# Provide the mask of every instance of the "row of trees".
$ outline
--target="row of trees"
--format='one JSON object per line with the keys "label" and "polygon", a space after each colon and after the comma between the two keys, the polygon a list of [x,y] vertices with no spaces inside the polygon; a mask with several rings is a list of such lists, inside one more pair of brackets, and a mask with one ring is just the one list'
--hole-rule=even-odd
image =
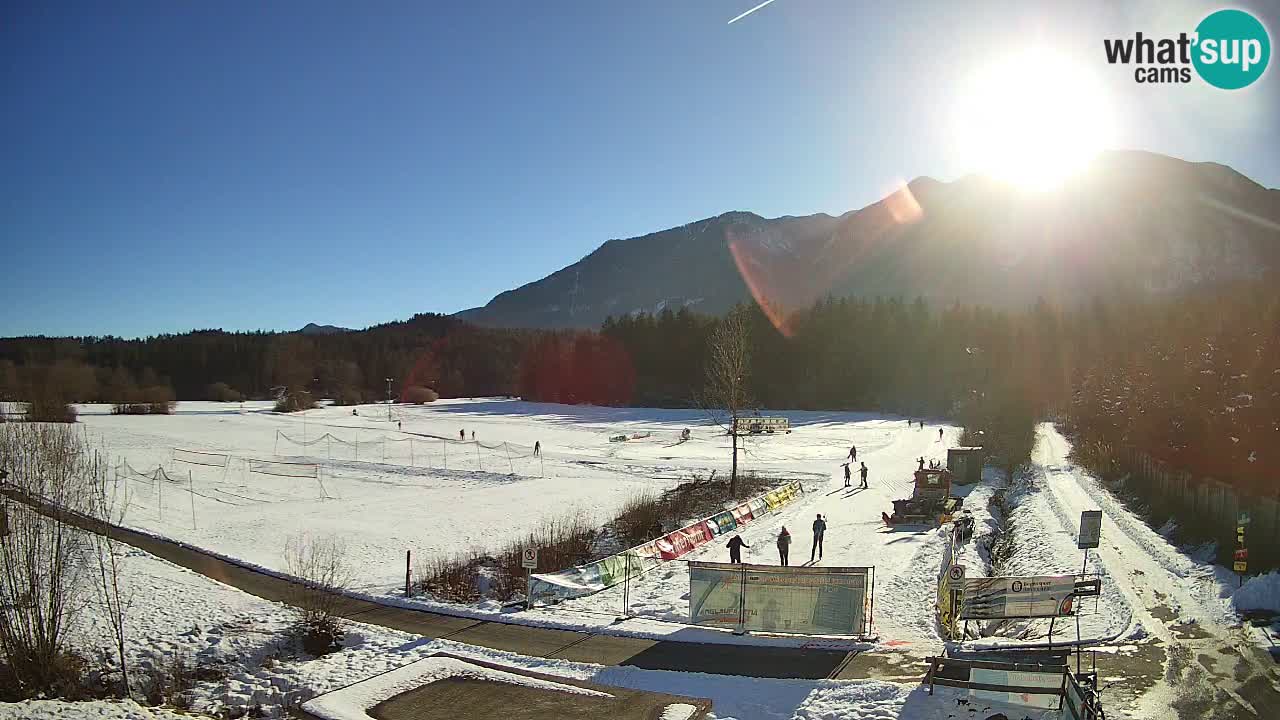
{"label": "row of trees", "polygon": [[[789,318],[782,333],[758,307],[748,304],[735,313],[751,365],[741,388],[753,407],[868,410],[960,418],[971,430],[997,433],[1011,445],[1000,454],[1020,457],[1030,440],[1025,419],[1056,415],[1084,438],[1139,447],[1183,468],[1260,489],[1280,468],[1275,440],[1280,432],[1280,303],[1273,280],[1265,277],[1177,296],[1115,295],[1068,310],[1041,303],[1019,313],[956,304],[938,309],[923,300],[828,298]],[[66,402],[92,400],[119,402],[154,387],[171,386],[179,399],[254,397],[332,397],[342,403],[382,399],[390,376],[397,396],[410,387],[429,388],[441,397],[511,395],[553,402],[688,407],[706,404],[707,369],[714,356],[712,338],[727,321],[682,310],[608,318],[598,332],[480,329],[448,316],[424,315],[362,331],[329,335],[204,331],[134,340],[114,338],[21,338],[0,340],[0,400],[40,396],[42,387]]]}

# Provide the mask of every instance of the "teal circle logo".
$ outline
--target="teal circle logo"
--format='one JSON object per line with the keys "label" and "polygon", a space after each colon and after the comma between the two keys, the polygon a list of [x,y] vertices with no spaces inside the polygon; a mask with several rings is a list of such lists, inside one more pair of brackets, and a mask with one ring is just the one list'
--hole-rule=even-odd
{"label": "teal circle logo", "polygon": [[1249,13],[1234,9],[1223,9],[1206,16],[1196,28],[1197,38],[1192,60],[1198,74],[1209,84],[1222,89],[1233,90],[1245,87],[1256,81],[1266,69],[1270,56],[1270,39],[1264,25]]}

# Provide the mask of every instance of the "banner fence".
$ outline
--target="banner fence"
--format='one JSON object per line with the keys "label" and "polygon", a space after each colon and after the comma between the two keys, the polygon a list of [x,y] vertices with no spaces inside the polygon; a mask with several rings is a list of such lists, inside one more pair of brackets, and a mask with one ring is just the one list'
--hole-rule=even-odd
{"label": "banner fence", "polygon": [[666,561],[676,559],[719,536],[790,503],[803,493],[802,483],[796,481],[732,508],[696,522],[638,546],[598,561],[556,572],[531,575],[528,593],[530,604],[551,603],[591,595],[622,582],[628,575],[634,578]]}

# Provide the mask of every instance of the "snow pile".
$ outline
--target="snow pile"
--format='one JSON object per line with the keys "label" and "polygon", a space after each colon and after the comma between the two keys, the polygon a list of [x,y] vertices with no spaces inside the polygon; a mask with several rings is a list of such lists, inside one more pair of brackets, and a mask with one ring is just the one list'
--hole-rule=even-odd
{"label": "snow pile", "polygon": [[1232,605],[1238,610],[1244,611],[1253,610],[1261,610],[1280,613],[1280,570],[1254,577],[1246,582],[1232,594],[1231,599]]}
{"label": "snow pile", "polygon": [[665,707],[658,720],[689,720],[697,711],[697,707],[683,703],[675,703]]}
{"label": "snow pile", "polygon": [[548,681],[476,665],[451,657],[430,657],[313,699],[302,706],[303,710],[323,720],[372,720],[367,711],[383,701],[430,683],[452,677],[474,679],[518,685],[534,689],[548,690],[595,697],[613,697],[604,692]]}

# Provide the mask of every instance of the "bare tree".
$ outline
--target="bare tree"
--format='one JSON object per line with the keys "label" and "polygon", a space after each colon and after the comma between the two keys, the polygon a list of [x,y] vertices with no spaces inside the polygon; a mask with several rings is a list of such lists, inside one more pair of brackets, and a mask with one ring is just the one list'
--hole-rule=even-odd
{"label": "bare tree", "polygon": [[747,388],[750,368],[749,329],[746,306],[738,305],[733,308],[719,323],[710,337],[706,370],[706,383],[700,404],[712,414],[713,421],[726,428],[732,440],[732,464],[730,478],[730,496],[736,496],[738,487],[739,418],[752,408]]}
{"label": "bare tree", "polygon": [[[87,606],[92,587],[85,558],[91,549],[84,532],[66,522],[41,514],[24,503],[7,502],[9,533],[0,538],[0,651],[19,697],[44,693],[75,695],[80,667],[66,647],[66,634]],[[23,423],[0,424],[0,458],[9,474],[7,481],[18,492],[54,507],[83,513],[92,507],[92,480],[106,477],[106,465],[88,449],[84,436],[68,426]]]}
{"label": "bare tree", "polygon": [[[121,689],[123,698],[131,696],[126,650],[125,618],[132,603],[132,593],[123,592],[120,580],[121,570],[117,542],[105,526],[102,533],[90,533],[96,564],[95,577],[102,615],[106,618],[112,637],[112,643],[117,654],[121,675]],[[108,525],[122,525],[127,505],[118,504],[114,491],[119,485],[109,486],[107,475],[103,472],[94,477],[93,517]]]}
{"label": "bare tree", "polygon": [[301,630],[304,649],[314,655],[322,655],[336,648],[342,637],[342,613],[348,602],[345,591],[352,579],[345,543],[337,536],[316,537],[306,534],[297,534],[287,539],[284,551],[286,571],[297,579],[288,600],[295,610]]}

